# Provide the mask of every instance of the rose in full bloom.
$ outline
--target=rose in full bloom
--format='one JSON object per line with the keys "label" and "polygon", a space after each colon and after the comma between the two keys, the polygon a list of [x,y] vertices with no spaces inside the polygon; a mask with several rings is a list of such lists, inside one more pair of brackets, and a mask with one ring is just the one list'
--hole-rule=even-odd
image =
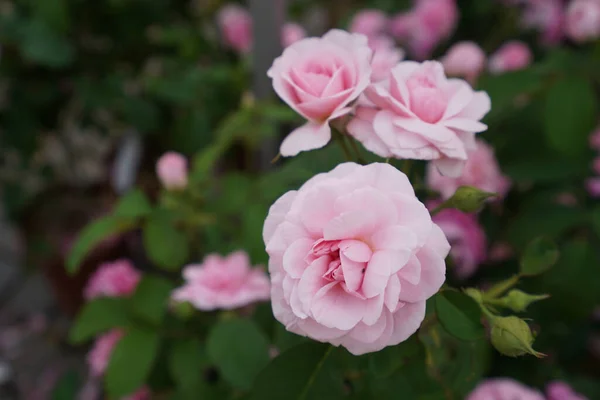
{"label": "rose in full bloom", "polygon": [[133,265],[130,261],[124,259],[102,264],[95,272],[88,281],[84,291],[84,295],[85,299],[89,300],[100,297],[122,297],[131,295],[135,290],[141,277],[141,273]]}
{"label": "rose in full bloom", "polygon": [[475,42],[469,41],[463,41],[457,43],[451,47],[441,61],[447,74],[452,76],[463,77],[473,84],[485,66],[486,60],[486,56],[484,52]]}
{"label": "rose in full bloom", "polygon": [[299,41],[286,48],[281,56],[276,59],[268,72],[268,76],[272,78],[275,91],[289,106],[309,121],[305,124],[293,131],[282,143],[280,150],[282,156],[293,156],[303,151],[321,148],[329,142],[331,135],[329,121],[350,113],[352,109],[351,104],[370,85],[372,52],[368,45],[367,37],[359,34],[352,34],[339,30],[332,30],[320,38],[307,38]]}
{"label": "rose in full bloom", "polygon": [[107,367],[113,350],[119,340],[123,337],[124,333],[121,329],[115,329],[97,338],[92,348],[87,356],[87,362],[91,375],[97,377],[103,375]]}
{"label": "rose in full bloom", "polygon": [[497,378],[493,379],[488,379],[480,384],[468,395],[466,400],[544,400],[544,396],[539,392],[511,379],[505,378]]}
{"label": "rose in full bloom", "polygon": [[270,297],[270,286],[268,277],[261,268],[252,268],[247,253],[241,251],[237,251],[224,258],[216,254],[211,254],[205,257],[202,264],[186,266],[182,272],[186,283],[181,287],[175,290],[172,297],[176,302],[188,302],[199,310],[209,311],[219,309],[236,309],[258,301],[267,301]]}
{"label": "rose in full bloom", "polygon": [[383,36],[379,36],[369,40],[369,45],[373,51],[373,58],[371,63],[372,71],[371,81],[376,82],[388,79],[391,69],[394,67],[404,58],[404,51],[396,47],[394,43],[390,38]]}
{"label": "rose in full bloom", "polygon": [[355,117],[347,127],[348,132],[359,141],[370,151],[382,157],[391,157],[405,159],[431,160],[443,175],[458,177],[468,157],[467,150],[475,148],[475,134],[486,130],[487,126],[479,121],[490,110],[491,102],[489,96],[484,92],[475,92],[467,82],[457,79],[446,79],[442,65],[438,62],[430,61],[422,63],[405,60],[392,69],[389,79],[383,82],[375,83],[365,92],[367,98],[375,107],[358,106]]}
{"label": "rose in full bloom", "polygon": [[427,165],[426,179],[428,186],[432,189],[439,192],[443,199],[450,198],[460,186],[471,186],[476,187],[484,191],[497,193],[500,198],[503,198],[509,190],[511,184],[509,179],[503,175],[497,161],[492,147],[482,140],[477,139],[475,149],[469,152],[469,157],[466,163],[461,176],[457,178],[453,178],[441,175],[435,166],[431,164]]}
{"label": "rose in full bloom", "polygon": [[157,175],[160,181],[165,188],[173,190],[182,189],[186,187],[188,183],[188,167],[186,158],[180,154],[175,152],[168,152],[161,156],[157,163],[156,168]]}
{"label": "rose in full bloom", "polygon": [[541,32],[541,41],[547,45],[556,45],[562,40],[563,36],[565,13],[562,0],[528,0],[526,3],[526,8],[523,14],[522,22],[525,27],[534,29]]}
{"label": "rose in full bloom", "polygon": [[252,17],[247,9],[235,4],[228,4],[221,9],[217,16],[217,21],[223,40],[227,46],[240,53],[249,53],[252,47],[253,35],[252,28],[253,24]]}
{"label": "rose in full bloom", "polygon": [[575,392],[567,383],[559,381],[555,381],[547,385],[546,390],[547,400],[588,400],[586,397]]}
{"label": "rose in full bloom", "polygon": [[485,232],[479,223],[476,214],[467,214],[455,209],[444,209],[433,217],[433,222],[437,224],[443,231],[451,246],[450,255],[454,263],[455,268],[453,270],[454,274],[460,279],[465,279],[469,277],[476,271],[478,266],[486,259],[486,250],[487,244]]}
{"label": "rose in full bloom", "polygon": [[568,6],[566,14],[566,23],[565,30],[568,37],[577,42],[583,42],[597,39],[600,35],[600,1],[596,0],[573,0]]}
{"label": "rose in full bloom", "polygon": [[356,355],[372,352],[404,341],[416,331],[424,318],[426,300],[438,291],[445,280],[445,258],[451,248],[440,228],[433,222],[427,209],[417,198],[406,175],[388,164],[377,163],[364,166],[344,162],[330,172],[317,175],[309,180],[297,191],[290,191],[277,200],[270,209],[264,225],[263,236],[269,257],[273,314],[289,331],[321,341],[343,346]]}
{"label": "rose in full bloom", "polygon": [[304,28],[300,25],[296,23],[291,23],[287,22],[289,23],[284,24],[282,28],[282,43],[283,47],[287,47],[296,42],[306,37],[306,32]]}
{"label": "rose in full bloom", "polygon": [[367,9],[359,12],[354,16],[350,24],[350,32],[362,34],[369,37],[375,37],[384,34],[387,30],[389,20],[385,13],[376,9]]}
{"label": "rose in full bloom", "polygon": [[525,43],[518,41],[510,41],[501,46],[490,58],[489,63],[489,71],[493,74],[497,74],[524,69],[530,65],[533,57],[530,49]]}

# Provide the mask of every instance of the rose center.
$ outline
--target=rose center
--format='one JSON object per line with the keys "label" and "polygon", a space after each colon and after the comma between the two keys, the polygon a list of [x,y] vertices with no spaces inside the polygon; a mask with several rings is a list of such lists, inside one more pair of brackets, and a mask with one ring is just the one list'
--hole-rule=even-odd
{"label": "rose center", "polygon": [[316,257],[329,256],[331,261],[330,260],[328,268],[323,277],[325,279],[332,281],[344,281],[344,274],[341,265],[339,243],[341,242],[336,240],[332,241],[328,241],[321,239],[315,243],[311,251],[312,255]]}
{"label": "rose center", "polygon": [[430,123],[436,123],[442,118],[447,106],[447,101],[444,93],[436,84],[432,77],[425,75],[418,75],[412,77],[406,82],[410,93],[411,105],[412,111],[420,118],[424,121]]}

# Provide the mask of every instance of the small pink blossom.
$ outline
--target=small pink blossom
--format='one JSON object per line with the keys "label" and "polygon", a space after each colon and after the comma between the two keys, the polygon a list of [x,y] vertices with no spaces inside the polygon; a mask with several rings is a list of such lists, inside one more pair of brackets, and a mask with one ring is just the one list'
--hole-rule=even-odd
{"label": "small pink blossom", "polygon": [[565,15],[564,8],[561,0],[528,0],[526,3],[526,8],[523,14],[523,26],[540,31],[542,35],[541,39],[544,44],[551,45],[556,45],[563,39],[563,30]]}
{"label": "small pink blossom", "polygon": [[489,379],[481,383],[467,396],[466,400],[544,400],[544,396],[539,392],[509,378],[495,378],[493,379]]}
{"label": "small pink blossom", "polygon": [[314,176],[298,190],[286,193],[273,204],[265,221],[263,235],[269,257],[273,315],[291,332],[337,346],[343,346],[356,355],[377,351],[406,340],[418,329],[425,315],[425,301],[438,291],[445,279],[445,258],[451,248],[442,231],[431,219],[429,212],[416,196],[407,176],[388,164],[376,163],[365,166],[344,162],[331,171]]}
{"label": "small pink blossom", "polygon": [[460,186],[473,186],[488,192],[498,193],[499,197],[503,198],[509,190],[511,184],[508,178],[502,174],[498,163],[495,157],[493,148],[483,141],[478,139],[476,142],[476,148],[469,152],[469,157],[465,164],[462,175],[456,178],[441,175],[436,167],[432,164],[428,164],[426,179],[429,187],[439,192],[443,199],[450,198]]}
{"label": "small pink blossom", "polygon": [[391,69],[394,67],[404,58],[404,51],[396,47],[393,41],[390,38],[383,36],[373,38],[369,41],[369,45],[373,51],[373,58],[371,63],[372,71],[371,81],[376,82],[388,79]]}
{"label": "small pink blossom", "polygon": [[376,9],[367,9],[359,12],[355,15],[350,24],[350,32],[355,33],[362,34],[368,37],[375,37],[384,34],[387,30],[389,20],[385,13]]}
{"label": "small pink blossom", "polygon": [[600,157],[596,157],[593,161],[592,164],[592,168],[594,172],[598,175],[600,175]]}
{"label": "small pink blossom", "polygon": [[119,260],[102,264],[90,278],[84,290],[84,295],[85,299],[90,300],[100,297],[122,297],[131,295],[134,292],[141,277],[141,273],[136,269],[130,261],[126,260]]}
{"label": "small pink blossom", "polygon": [[289,22],[284,24],[282,28],[282,44],[284,48],[289,46],[296,42],[300,41],[306,37],[306,31],[300,24],[294,23]]}
{"label": "small pink blossom", "polygon": [[122,400],[150,400],[152,395],[152,394],[149,388],[144,386],[132,394],[121,399]]}
{"label": "small pink blossom", "polygon": [[572,0],[568,7],[566,14],[566,23],[565,30],[568,37],[577,42],[584,42],[596,39],[600,37],[600,1],[596,0]]}
{"label": "small pink blossom", "polygon": [[368,37],[358,34],[353,34],[340,30],[332,30],[320,38],[309,38],[303,39],[286,48],[281,56],[276,59],[268,72],[268,76],[272,78],[275,91],[289,106],[309,121],[295,130],[286,137],[281,145],[280,151],[282,156],[294,156],[300,152],[320,148],[326,145],[331,139],[330,121],[352,112],[351,103],[358,98],[370,83],[372,52],[368,45]]}
{"label": "small pink blossom", "polygon": [[175,152],[168,152],[161,156],[157,163],[156,168],[157,175],[163,186],[168,189],[182,189],[186,187],[188,183],[188,167],[186,158],[180,154]]}
{"label": "small pink blossom", "polygon": [[596,198],[600,198],[600,177],[591,177],[593,178],[589,178],[585,181],[585,185],[588,193],[591,197]]}
{"label": "small pink blossom", "polygon": [[185,284],[173,292],[173,300],[181,302],[188,302],[199,310],[209,311],[219,309],[236,309],[258,301],[265,301],[270,299],[270,287],[268,277],[261,268],[252,268],[247,253],[241,251],[237,251],[224,258],[214,254],[207,255],[201,265],[190,265],[184,268],[183,273]]}
{"label": "small pink blossom", "polygon": [[486,60],[486,56],[484,52],[475,42],[469,41],[464,41],[457,43],[451,47],[441,61],[447,74],[452,76],[463,77],[473,84],[485,66]]}
{"label": "small pink blossom", "polygon": [[530,49],[525,43],[518,41],[510,41],[501,46],[490,58],[489,63],[489,69],[491,73],[496,74],[524,69],[530,65],[532,61],[532,55]]}
{"label": "small pink blossom", "polygon": [[223,40],[227,46],[240,53],[247,53],[251,50],[253,38],[252,27],[253,24],[252,17],[247,9],[235,4],[227,4],[218,12],[217,21]]}
{"label": "small pink blossom", "polygon": [[577,393],[567,384],[564,382],[556,381],[547,385],[546,390],[547,400],[588,400],[587,397],[581,395]]}
{"label": "small pink blossom", "polygon": [[490,110],[491,104],[489,96],[484,92],[475,92],[466,81],[455,79],[447,79],[440,63],[431,61],[420,63],[405,60],[392,69],[388,80],[373,84],[366,92],[366,97],[375,107],[362,106],[358,107],[354,118],[347,127],[348,132],[359,141],[370,151],[382,157],[390,157],[406,159],[432,160],[443,175],[457,177],[462,174],[462,170],[468,158],[468,150],[475,148],[475,134],[486,130],[487,126],[479,121]]}
{"label": "small pink blossom", "polygon": [[590,135],[589,139],[590,147],[595,150],[599,150],[600,152],[600,127],[599,127]]}
{"label": "small pink blossom", "polygon": [[465,279],[473,275],[477,268],[486,258],[486,248],[487,244],[485,232],[479,223],[476,214],[467,214],[455,209],[444,209],[433,217],[433,222],[437,224],[443,231],[451,246],[450,255],[455,264],[454,273],[460,279]]}
{"label": "small pink blossom", "polygon": [[97,338],[92,348],[87,356],[87,362],[91,375],[97,377],[103,375],[108,366],[111,355],[114,348],[125,333],[119,329],[115,329]]}

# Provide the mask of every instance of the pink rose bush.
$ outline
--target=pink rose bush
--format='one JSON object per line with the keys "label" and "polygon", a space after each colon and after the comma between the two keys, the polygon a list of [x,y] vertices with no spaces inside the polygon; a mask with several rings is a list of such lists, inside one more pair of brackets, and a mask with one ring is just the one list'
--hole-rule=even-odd
{"label": "pink rose bush", "polygon": [[180,154],[175,152],[169,152],[161,156],[157,163],[156,168],[157,175],[161,183],[166,189],[173,190],[177,190],[184,189],[188,183],[188,164],[186,158]]}
{"label": "pink rose bush", "polygon": [[431,61],[420,63],[405,60],[392,69],[388,80],[371,85],[365,94],[367,98],[375,107],[359,106],[353,119],[347,127],[348,133],[363,144],[366,149],[382,157],[408,159],[431,160],[443,175],[459,177],[468,158],[468,151],[475,149],[475,134],[486,130],[487,126],[479,121],[490,110],[491,104],[489,96],[484,92],[475,92],[467,82],[457,79],[449,79],[445,76],[442,64]]}
{"label": "pink rose bush", "polygon": [[125,333],[120,329],[115,329],[97,338],[92,348],[87,356],[87,361],[90,372],[94,377],[102,376],[108,366],[113,349]]}
{"label": "pink rose bush", "polygon": [[332,30],[321,38],[309,38],[298,41],[285,49],[282,56],[277,58],[268,72],[268,76],[272,78],[275,92],[293,109],[309,121],[290,133],[281,145],[280,152],[282,156],[293,156],[303,151],[321,148],[329,142],[331,135],[330,121],[352,112],[351,104],[370,85],[372,51],[369,47],[367,37],[359,34],[352,34],[339,30]]}
{"label": "pink rose bush", "polygon": [[433,164],[427,165],[426,178],[428,186],[432,189],[439,192],[444,200],[451,197],[460,186],[472,186],[487,192],[497,193],[500,198],[503,198],[509,190],[511,184],[509,179],[503,175],[494,154],[493,148],[482,140],[477,139],[475,148],[470,152],[461,176],[457,178],[443,176]]}
{"label": "pink rose bush", "polygon": [[576,42],[584,42],[596,39],[600,37],[600,1],[596,0],[573,0],[569,5],[566,12],[566,17],[565,30],[568,37]]}
{"label": "pink rose bush", "polygon": [[496,378],[494,379],[490,379],[481,383],[467,396],[466,400],[545,400],[543,395],[539,392],[511,379],[505,378]]}
{"label": "pink rose bush", "polygon": [[529,48],[525,43],[518,41],[510,41],[501,46],[489,59],[489,71],[493,74],[497,74],[524,69],[530,65],[533,57]]}
{"label": "pink rose bush", "polygon": [[288,192],[273,204],[265,221],[263,236],[269,258],[273,314],[289,331],[337,346],[343,346],[356,355],[372,352],[404,341],[418,329],[425,315],[425,301],[439,290],[445,279],[445,258],[451,248],[440,228],[433,222],[425,206],[416,198],[413,188],[405,175],[390,165],[377,163],[364,166],[345,162],[329,172],[314,176],[298,190]]}
{"label": "pink rose bush", "polygon": [[465,41],[457,43],[451,47],[441,61],[444,67],[446,74],[452,76],[463,77],[471,83],[475,82],[480,73],[485,69],[486,56],[483,50],[475,43],[471,41]]}
{"label": "pink rose bush", "polygon": [[100,297],[123,297],[131,295],[135,290],[141,278],[141,274],[133,265],[129,260],[118,260],[117,261],[106,263],[101,265],[90,278],[84,290],[84,295],[85,299],[90,300]]}
{"label": "pink rose bush", "polygon": [[190,265],[184,268],[183,273],[185,284],[173,292],[172,299],[178,302],[188,302],[199,310],[208,311],[219,309],[233,309],[240,308],[255,302],[270,300],[270,286],[268,277],[261,268],[252,268],[247,254],[242,251],[237,251],[224,258],[214,254],[207,255],[201,265]]}

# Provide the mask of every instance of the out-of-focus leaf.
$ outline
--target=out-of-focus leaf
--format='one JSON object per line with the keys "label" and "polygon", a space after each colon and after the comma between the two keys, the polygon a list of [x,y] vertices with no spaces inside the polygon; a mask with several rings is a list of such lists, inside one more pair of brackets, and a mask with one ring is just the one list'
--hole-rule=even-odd
{"label": "out-of-focus leaf", "polygon": [[435,301],[437,316],[444,328],[452,335],[462,340],[470,341],[480,339],[484,337],[484,330],[481,321],[481,312],[478,306],[472,298],[460,292],[450,290],[446,290],[436,295]]}
{"label": "out-of-focus leaf", "polygon": [[530,242],[520,260],[520,271],[522,275],[531,276],[540,274],[546,271],[554,265],[558,259],[559,253],[557,246],[552,240],[544,237],[540,237]]}
{"label": "out-of-focus leaf", "polygon": [[173,225],[174,223],[165,212],[158,210],[149,216],[143,230],[143,237],[144,247],[150,259],[160,267],[169,270],[174,270],[182,267],[189,255],[189,244],[186,235],[180,231]]}
{"label": "out-of-focus leaf", "polygon": [[75,371],[71,370],[63,374],[56,384],[52,392],[51,396],[51,400],[71,400],[76,398],[81,386],[81,380],[80,375]]}
{"label": "out-of-focus leaf", "polygon": [[75,59],[75,51],[70,42],[56,33],[40,20],[34,20],[24,28],[21,44],[21,50],[24,57],[30,61],[52,68],[60,68],[68,66]]}
{"label": "out-of-focus leaf", "polygon": [[152,324],[160,324],[168,305],[168,300],[173,289],[174,285],[168,280],[154,276],[144,276],[137,286],[135,292],[132,297],[132,312]]}
{"label": "out-of-focus leaf", "polygon": [[80,312],[78,317],[70,332],[70,341],[74,343],[81,343],[92,338],[98,334],[109,330],[113,328],[123,328],[129,326],[130,322],[130,318],[127,311],[126,299],[120,298],[98,298],[87,303]]}
{"label": "out-of-focus leaf", "polygon": [[405,364],[418,355],[422,350],[421,345],[418,340],[416,334],[406,341],[394,346],[387,347],[377,352],[372,353],[369,358],[369,368],[372,373],[379,378],[385,378],[390,376]]}
{"label": "out-of-focus leaf", "polygon": [[125,194],[118,202],[113,214],[120,217],[135,218],[143,217],[147,215],[152,211],[152,207],[146,195],[140,189],[134,189]]}
{"label": "out-of-focus leaf", "polygon": [[203,374],[207,364],[208,360],[201,344],[197,339],[182,339],[173,342],[170,348],[168,363],[171,374],[177,385],[178,391],[184,399],[189,400],[195,399],[204,390],[206,385]]}

